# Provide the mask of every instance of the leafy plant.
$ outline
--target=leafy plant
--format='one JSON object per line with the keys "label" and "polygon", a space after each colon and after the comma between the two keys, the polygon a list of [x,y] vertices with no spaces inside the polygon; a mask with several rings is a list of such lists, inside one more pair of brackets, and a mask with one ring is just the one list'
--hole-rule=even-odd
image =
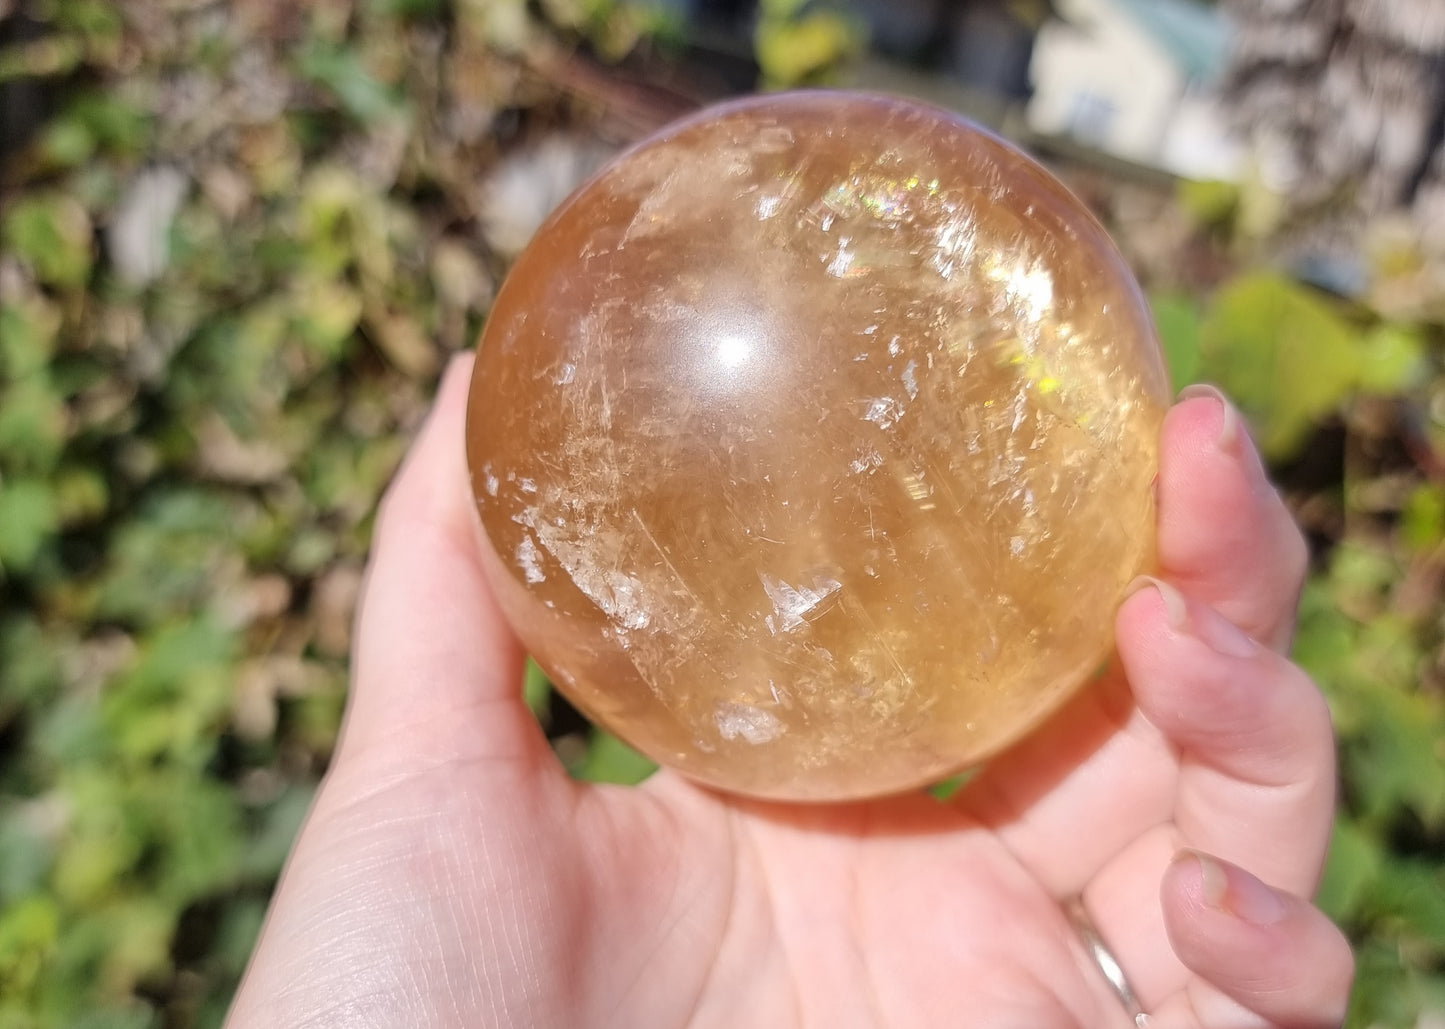
{"label": "leafy plant", "polygon": [[858,24],[841,10],[809,5],[803,0],[761,0],[755,33],[754,46],[764,85],[774,89],[820,83],[844,61],[860,52],[864,37]]}
{"label": "leafy plant", "polygon": [[[248,4],[219,19],[214,6],[152,0],[37,0],[26,7],[44,31],[0,51],[0,83],[34,80],[50,99],[50,116],[0,173],[0,1027],[217,1026],[258,931],[264,906],[339,731],[350,623],[378,496],[426,407],[446,354],[473,340],[505,263],[479,229],[478,182],[529,134],[583,125],[593,110],[537,74],[571,45],[614,57],[676,27],[661,9],[606,0],[342,0],[321,5]],[[1445,379],[1440,372],[1439,297],[1378,310],[1326,297],[1278,274],[1242,271],[1207,298],[1186,283],[1155,301],[1177,379],[1214,378],[1239,397],[1319,550],[1305,599],[1298,654],[1332,699],[1342,744],[1342,815],[1322,899],[1356,941],[1362,964],[1352,1025],[1404,1026],[1445,1007],[1445,784],[1441,589],[1445,534]],[[772,84],[814,82],[859,43],[839,9],[769,0],[758,23],[757,60]],[[611,737],[588,732],[533,669],[526,691],[576,775],[636,782],[651,766]],[[1244,217],[1248,197],[1200,189],[1193,200],[1217,234]],[[1422,290],[1433,280],[1425,256],[1390,265]],[[1343,455],[1321,475],[1320,453]]]}

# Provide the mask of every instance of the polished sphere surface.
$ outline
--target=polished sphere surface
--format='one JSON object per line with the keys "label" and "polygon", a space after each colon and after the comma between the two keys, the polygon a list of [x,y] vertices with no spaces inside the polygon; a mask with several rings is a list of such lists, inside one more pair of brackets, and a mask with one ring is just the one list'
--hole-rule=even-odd
{"label": "polished sphere surface", "polygon": [[717,788],[784,800],[837,800],[922,786],[982,761],[1034,727],[1094,673],[1111,651],[1113,618],[1125,585],[1152,562],[1157,441],[1168,381],[1147,307],[1120,255],[1077,199],[1033,161],[957,116],[914,103],[854,93],[795,93],[732,102],[669,127],[605,167],[550,219],[512,269],[482,334],[469,403],[466,446],[490,581],[516,632],[569,700],[660,763]]}

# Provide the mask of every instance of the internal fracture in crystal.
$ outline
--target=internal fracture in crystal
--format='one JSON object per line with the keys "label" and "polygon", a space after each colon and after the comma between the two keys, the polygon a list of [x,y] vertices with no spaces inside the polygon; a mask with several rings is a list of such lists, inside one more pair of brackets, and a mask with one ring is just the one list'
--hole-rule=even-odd
{"label": "internal fracture in crystal", "polygon": [[1106,658],[1121,589],[1152,560],[1157,431],[1167,402],[1167,378],[1145,303],[1118,253],[1078,201],[1034,162],[955,116],[907,102],[854,94],[810,93],[758,98],[714,109],[663,131],[605,169],[556,213],[520,258],[498,297],[479,349],[468,414],[468,454],[492,586],[519,636],[568,697],[589,715],[660,762],[715,787],[779,799],[824,800],[884,794],[933,782],[996,753],[1058,708]]}

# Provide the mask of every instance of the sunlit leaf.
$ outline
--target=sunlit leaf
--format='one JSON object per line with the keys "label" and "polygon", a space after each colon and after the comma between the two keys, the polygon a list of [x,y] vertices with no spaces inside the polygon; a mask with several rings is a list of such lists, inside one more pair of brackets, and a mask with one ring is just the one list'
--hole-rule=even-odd
{"label": "sunlit leaf", "polygon": [[764,18],[760,20],[755,37],[755,51],[765,82],[774,87],[792,86],[815,80],[820,75],[834,68],[858,49],[861,39],[857,26],[838,13],[818,11],[794,18],[787,12],[788,17]]}
{"label": "sunlit leaf", "polygon": [[1389,394],[1403,391],[1419,383],[1428,372],[1426,342],[1417,328],[1385,322],[1372,330],[1361,340],[1362,356],[1359,385],[1364,389],[1376,393]]}
{"label": "sunlit leaf", "polygon": [[1211,227],[1222,227],[1227,225],[1236,213],[1240,202],[1240,187],[1234,183],[1211,180],[1181,180],[1176,191],[1176,196],[1182,209],[1198,223]]}
{"label": "sunlit leaf", "polygon": [[1400,530],[1402,539],[1412,551],[1425,552],[1433,549],[1445,541],[1445,488],[1433,483],[1420,485],[1412,492],[1403,510]]}
{"label": "sunlit leaf", "polygon": [[323,357],[334,358],[340,355],[350,340],[360,320],[362,312],[362,298],[357,291],[337,281],[311,281],[298,284],[294,294],[293,309],[294,325],[300,337],[308,346],[317,349]]}
{"label": "sunlit leaf", "polygon": [[1256,428],[1261,446],[1267,454],[1280,459],[1294,452],[1317,423],[1330,416],[1360,383],[1365,362],[1364,346],[1356,330],[1333,310],[1329,304],[1307,288],[1272,273],[1252,273],[1233,281],[1219,293],[1200,331],[1201,375],[1221,385],[1235,400]]}
{"label": "sunlit leaf", "polygon": [[60,932],[61,914],[51,897],[39,894],[11,900],[0,906],[0,989],[7,993],[19,994],[29,991],[41,974]]}
{"label": "sunlit leaf", "polygon": [[1151,297],[1151,305],[1175,392],[1195,381],[1200,362],[1200,315],[1196,304],[1188,298],[1178,294],[1163,294]]}
{"label": "sunlit leaf", "polygon": [[146,851],[149,835],[142,807],[126,788],[124,779],[95,767],[71,773],[64,784],[64,798],[69,814],[59,846],[53,878],[55,893],[68,907],[79,908],[100,904],[117,895]]}
{"label": "sunlit leaf", "polygon": [[631,785],[641,782],[653,773],[657,765],[614,736],[601,730],[594,730],[584,760],[572,771],[576,777],[587,781]]}

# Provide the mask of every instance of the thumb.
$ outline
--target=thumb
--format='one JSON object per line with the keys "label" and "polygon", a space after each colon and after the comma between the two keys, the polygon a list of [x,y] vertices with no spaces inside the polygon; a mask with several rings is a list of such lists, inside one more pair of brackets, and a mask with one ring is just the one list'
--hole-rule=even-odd
{"label": "thumb", "polygon": [[554,762],[549,747],[521,695],[524,656],[483,576],[478,526],[470,492],[464,445],[465,402],[473,358],[468,355],[454,359],[443,377],[434,408],[382,502],[358,615],[351,690],[338,763],[357,750],[380,749],[390,759],[431,763],[450,760],[503,759],[534,769],[538,763]]}

